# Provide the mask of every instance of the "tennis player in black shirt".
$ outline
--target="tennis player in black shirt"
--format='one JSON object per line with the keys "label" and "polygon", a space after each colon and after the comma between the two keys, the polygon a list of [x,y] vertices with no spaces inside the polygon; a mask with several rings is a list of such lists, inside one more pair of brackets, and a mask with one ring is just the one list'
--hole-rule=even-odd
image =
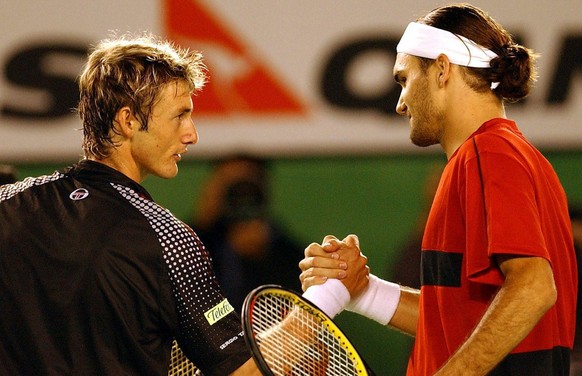
{"label": "tennis player in black shirt", "polygon": [[223,295],[213,273],[208,253],[194,231],[156,203],[140,184],[148,174],[171,179],[179,172],[177,165],[188,146],[197,143],[197,133],[191,117],[193,109],[192,94],[201,89],[206,79],[206,70],[199,53],[182,49],[151,35],[121,37],[100,42],[90,55],[79,80],[80,98],[78,110],[83,126],[83,161],[48,176],[30,178],[0,187],[0,375],[167,375],[173,339],[177,340],[183,352],[206,375],[259,375],[244,342],[239,318]]}

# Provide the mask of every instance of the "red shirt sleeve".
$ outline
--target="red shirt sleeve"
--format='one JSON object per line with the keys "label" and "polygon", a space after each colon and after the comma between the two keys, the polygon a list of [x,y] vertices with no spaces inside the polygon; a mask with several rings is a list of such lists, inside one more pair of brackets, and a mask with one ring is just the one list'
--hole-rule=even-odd
{"label": "red shirt sleeve", "polygon": [[[532,161],[527,161],[528,155],[497,135],[480,135],[475,138],[474,147],[476,155],[468,161],[466,166],[467,172],[466,203],[468,243],[479,244],[487,244],[486,248],[467,253],[467,271],[470,278],[483,282],[497,284],[502,282],[503,278],[493,259],[494,255],[505,254],[542,257],[549,260],[549,254],[543,236],[539,209],[537,204],[535,186],[531,172],[528,167]],[[486,242],[476,242],[481,237],[486,237]]]}

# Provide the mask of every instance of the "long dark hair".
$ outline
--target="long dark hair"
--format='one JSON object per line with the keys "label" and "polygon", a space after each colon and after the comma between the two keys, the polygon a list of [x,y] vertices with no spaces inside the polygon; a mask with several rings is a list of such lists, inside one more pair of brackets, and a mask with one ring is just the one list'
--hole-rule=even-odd
{"label": "long dark hair", "polygon": [[499,97],[510,102],[514,102],[526,97],[530,92],[537,77],[535,65],[536,54],[531,50],[514,42],[513,37],[498,23],[482,10],[469,4],[452,4],[435,9],[416,21],[465,37],[486,48],[499,55],[490,62],[490,68],[475,68],[463,67],[466,81],[474,90],[481,92],[491,89],[491,82],[499,82],[498,86],[493,90]]}

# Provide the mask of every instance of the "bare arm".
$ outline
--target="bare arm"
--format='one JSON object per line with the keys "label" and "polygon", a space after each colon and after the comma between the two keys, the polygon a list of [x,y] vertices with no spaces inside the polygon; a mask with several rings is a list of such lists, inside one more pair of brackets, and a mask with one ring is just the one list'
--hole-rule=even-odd
{"label": "bare arm", "polygon": [[415,336],[416,332],[419,314],[419,307],[420,291],[409,287],[401,286],[401,294],[397,309],[388,325],[388,326],[411,336]]}
{"label": "bare arm", "polygon": [[506,257],[498,260],[500,267],[505,276],[505,281],[474,331],[436,375],[440,376],[451,375],[485,375],[490,371],[523,340],[538,322],[548,309],[554,305],[557,297],[552,270],[548,261],[542,258],[534,257]]}
{"label": "bare arm", "polygon": [[233,376],[262,376],[262,374],[257,367],[253,359],[251,358],[240,367],[232,373],[230,374]]}

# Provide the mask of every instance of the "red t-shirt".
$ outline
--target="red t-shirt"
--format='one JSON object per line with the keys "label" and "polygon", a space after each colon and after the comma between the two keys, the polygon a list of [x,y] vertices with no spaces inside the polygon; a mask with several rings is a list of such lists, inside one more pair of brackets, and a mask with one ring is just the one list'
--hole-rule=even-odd
{"label": "red t-shirt", "polygon": [[[558,363],[569,363],[569,349],[573,345],[577,283],[576,264],[565,193],[550,163],[520,133],[514,122],[504,119],[492,119],[484,124],[453,154],[442,175],[428,219],[422,245],[422,282],[420,304],[420,314],[415,344],[409,363],[407,375],[429,375],[435,372],[457,349],[474,329],[505,279],[494,259],[494,255],[505,254],[543,257],[551,262],[559,299],[517,348],[506,358],[507,362],[524,362],[536,374],[558,374],[568,364],[556,364],[556,358],[563,358]],[[524,365],[514,365],[523,374]],[[550,367],[539,373],[540,367]],[[504,371],[498,374],[518,374]]]}

